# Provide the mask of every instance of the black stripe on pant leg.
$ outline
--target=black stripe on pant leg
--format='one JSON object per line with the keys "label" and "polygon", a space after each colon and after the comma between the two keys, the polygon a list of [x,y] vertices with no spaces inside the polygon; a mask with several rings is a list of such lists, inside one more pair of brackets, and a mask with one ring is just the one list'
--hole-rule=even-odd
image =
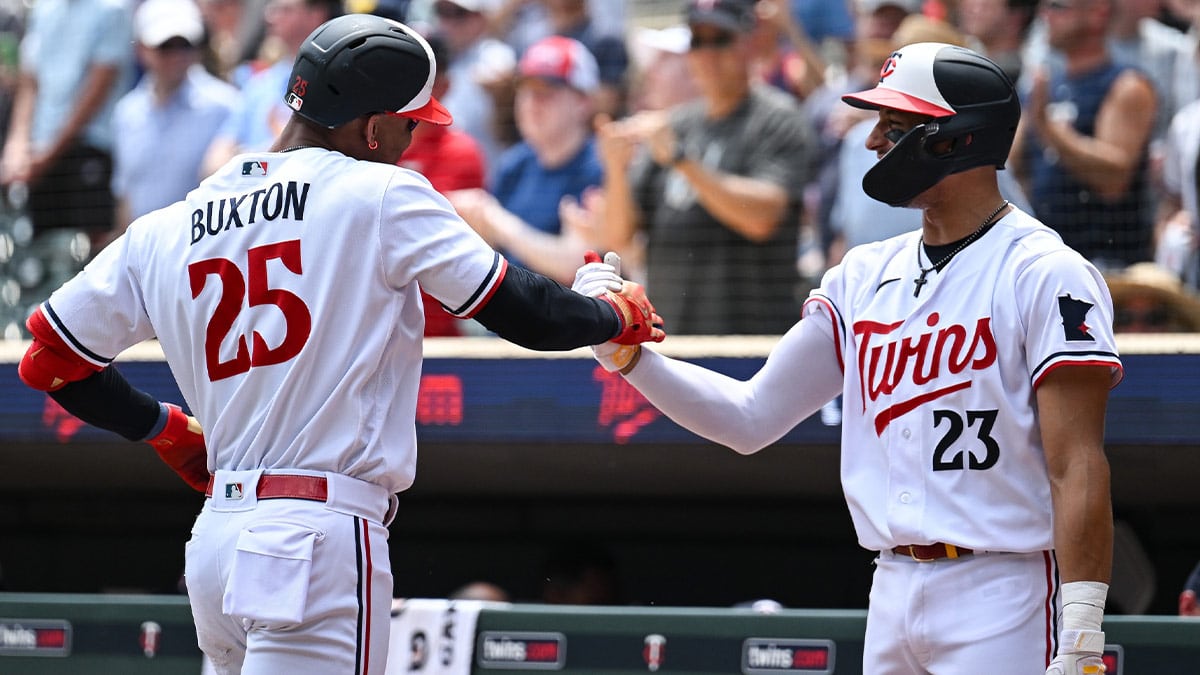
{"label": "black stripe on pant leg", "polygon": [[354,521],[355,552],[357,575],[357,591],[356,595],[358,605],[356,639],[355,673],[361,673],[364,644],[363,628],[364,624],[364,565],[360,527],[360,519],[355,516]]}

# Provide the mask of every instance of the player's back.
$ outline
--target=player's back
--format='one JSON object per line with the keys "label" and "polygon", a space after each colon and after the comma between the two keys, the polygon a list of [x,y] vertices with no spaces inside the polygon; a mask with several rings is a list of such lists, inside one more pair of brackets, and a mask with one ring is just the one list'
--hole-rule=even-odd
{"label": "player's back", "polygon": [[[411,480],[415,441],[412,420],[419,375],[423,314],[414,278],[419,269],[417,255],[429,242],[406,238],[405,218],[446,218],[438,197],[420,176],[388,165],[356,161],[318,148],[286,153],[240,154],[186,197],[183,201],[130,226],[129,261],[141,283],[145,309],[188,404],[203,426],[217,469],[288,468],[341,471],[399,491]],[[372,453],[384,437],[397,452]],[[382,218],[382,209],[400,209]],[[410,228],[417,233],[437,228]]]}

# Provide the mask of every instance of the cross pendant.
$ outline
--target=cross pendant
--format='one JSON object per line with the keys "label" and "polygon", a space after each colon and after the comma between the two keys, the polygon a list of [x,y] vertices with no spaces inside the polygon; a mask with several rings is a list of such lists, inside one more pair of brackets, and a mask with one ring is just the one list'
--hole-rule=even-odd
{"label": "cross pendant", "polygon": [[915,285],[914,294],[914,298],[919,297],[919,294],[922,288],[925,284],[929,283],[926,278],[927,274],[933,269],[922,269],[919,278],[913,281]]}

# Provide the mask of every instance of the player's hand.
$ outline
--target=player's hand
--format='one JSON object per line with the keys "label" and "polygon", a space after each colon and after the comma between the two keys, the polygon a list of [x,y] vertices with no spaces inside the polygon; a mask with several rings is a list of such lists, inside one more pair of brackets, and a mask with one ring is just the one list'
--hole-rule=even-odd
{"label": "player's hand", "polygon": [[610,341],[624,345],[636,345],[646,342],[662,342],[666,335],[662,327],[663,321],[647,297],[641,284],[625,281],[619,293],[610,291],[599,297],[614,307],[621,322],[622,330]]}
{"label": "player's hand", "polygon": [[1101,675],[1107,671],[1102,659],[1104,640],[1104,633],[1100,631],[1084,630],[1064,630],[1061,637],[1059,652],[1046,671],[1046,675]]}
{"label": "player's hand", "polygon": [[[595,251],[587,251],[585,255],[585,264],[578,270],[572,289],[583,294],[598,297],[612,306],[617,313],[622,330],[610,341],[626,345],[634,345],[649,341],[660,342],[665,338],[662,320],[653,307],[640,284],[623,280],[619,277],[620,257],[614,252],[607,253],[603,263]],[[615,287],[616,282],[620,282],[619,288]]]}
{"label": "player's hand", "polygon": [[601,262],[599,255],[594,251],[588,251],[585,255],[585,264],[577,270],[571,290],[590,297],[597,297],[609,292],[620,292],[624,283],[619,270],[620,260],[618,255],[611,252],[606,255],[605,261]]}
{"label": "player's hand", "polygon": [[146,440],[155,450],[159,457],[193,488],[202,493],[207,490],[210,475],[207,466],[207,452],[201,427],[195,418],[186,414],[176,405],[163,403],[168,412],[167,424],[159,434]]}
{"label": "player's hand", "polygon": [[[614,252],[607,253],[602,263],[598,254],[589,250],[585,255],[585,265],[579,269],[573,289],[588,295],[606,297],[614,293],[619,294],[625,287],[626,282],[620,278],[621,261],[619,255]],[[595,358],[607,372],[628,372],[636,362],[640,355],[640,344],[625,344],[612,341],[591,347]],[[657,323],[661,327],[661,318],[656,318]]]}

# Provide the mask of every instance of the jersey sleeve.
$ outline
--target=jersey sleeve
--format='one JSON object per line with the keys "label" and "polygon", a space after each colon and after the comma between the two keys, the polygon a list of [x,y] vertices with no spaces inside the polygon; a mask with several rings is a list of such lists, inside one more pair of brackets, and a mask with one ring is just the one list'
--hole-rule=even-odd
{"label": "jersey sleeve", "polygon": [[78,274],[54,292],[43,305],[43,310],[52,327],[77,354],[94,365],[104,367],[124,349],[155,336],[154,330],[146,313],[138,280],[135,250],[136,238],[127,233],[106,247]]}
{"label": "jersey sleeve", "polygon": [[457,215],[448,201],[417,174],[397,168],[396,176],[383,198],[380,230],[381,244],[388,283],[398,289],[416,281],[424,291],[441,303],[451,315],[467,319],[474,315],[495,291],[507,268],[507,262]]}
{"label": "jersey sleeve", "polygon": [[843,354],[846,348],[846,322],[841,310],[844,299],[843,293],[845,269],[844,265],[836,265],[825,272],[819,287],[811,291],[802,308],[802,319],[818,321],[825,325],[837,355],[839,368],[844,372]]}
{"label": "jersey sleeve", "polygon": [[1098,270],[1074,251],[1063,249],[1040,256],[1018,274],[1015,292],[1021,319],[1024,323],[1030,377],[1035,389],[1048,372],[1063,366],[1101,366],[1111,369],[1113,387],[1123,378],[1123,369],[1116,347],[1113,331],[1113,305],[1107,286]]}

